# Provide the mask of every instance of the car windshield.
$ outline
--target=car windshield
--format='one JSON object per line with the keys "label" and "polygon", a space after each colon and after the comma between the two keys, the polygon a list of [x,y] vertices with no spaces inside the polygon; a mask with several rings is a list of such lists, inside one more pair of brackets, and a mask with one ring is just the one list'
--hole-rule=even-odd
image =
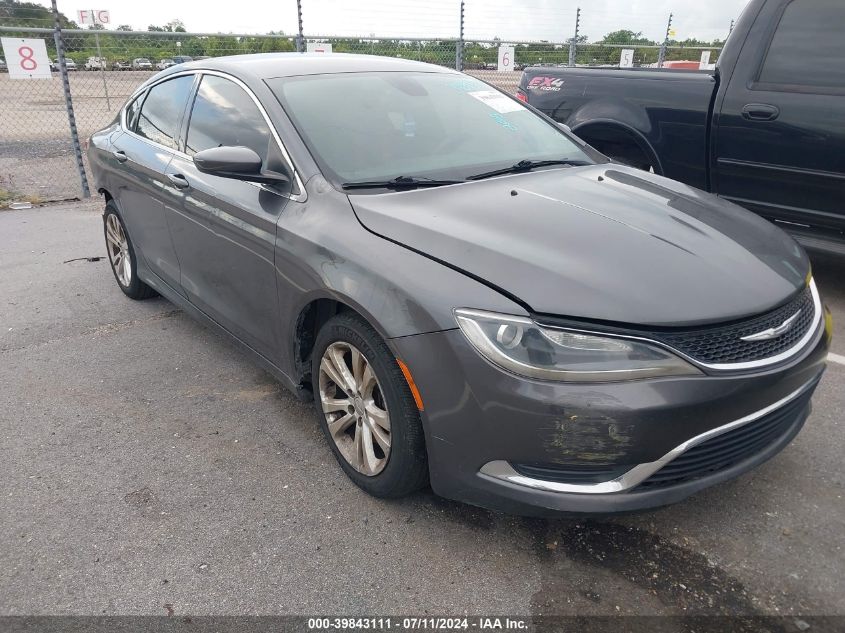
{"label": "car windshield", "polygon": [[471,77],[448,73],[406,72],[376,72],[331,74],[271,79],[267,82],[283,106],[324,172],[338,183],[390,180],[398,176],[421,178],[460,180],[479,173],[511,166],[522,161],[562,160],[578,163],[594,162],[577,143],[564,134],[558,127],[535,114],[518,101]]}

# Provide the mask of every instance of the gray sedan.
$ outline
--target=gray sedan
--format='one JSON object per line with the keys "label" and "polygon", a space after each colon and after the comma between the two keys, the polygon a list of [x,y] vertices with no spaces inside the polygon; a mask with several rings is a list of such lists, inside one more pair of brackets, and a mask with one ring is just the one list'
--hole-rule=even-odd
{"label": "gray sedan", "polygon": [[222,330],[300,398],[314,400],[317,419],[340,466],[359,487],[378,497],[399,497],[429,484],[437,494],[482,506],[526,514],[622,512],[664,505],[743,473],[776,454],[797,434],[809,413],[811,396],[823,372],[831,328],[802,249],[778,228],[726,201],[668,179],[614,163],[547,117],[481,81],[438,66],[381,57],[293,53],[210,59],[180,64],[152,77],[132,95],[113,124],[92,136],[88,155],[105,204],[105,240],[118,287],[133,300],[162,295],[211,327]]}

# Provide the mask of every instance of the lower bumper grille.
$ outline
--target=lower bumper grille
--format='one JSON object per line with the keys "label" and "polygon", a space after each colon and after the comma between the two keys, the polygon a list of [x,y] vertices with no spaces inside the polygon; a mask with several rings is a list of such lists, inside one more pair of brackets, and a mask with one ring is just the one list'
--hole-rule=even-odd
{"label": "lower bumper grille", "polygon": [[519,474],[536,479],[555,482],[577,485],[591,484],[609,481],[625,473],[631,466],[598,465],[594,466],[587,465],[577,466],[569,465],[565,466],[549,465],[511,464]]}
{"label": "lower bumper grille", "polygon": [[712,438],[691,448],[640,483],[637,489],[668,487],[694,480],[725,470],[760,452],[786,434],[809,403],[814,389],[810,389],[781,408],[760,419]]}
{"label": "lower bumper grille", "polygon": [[604,494],[632,490],[638,491],[676,486],[724,471],[763,452],[792,431],[809,404],[819,378],[814,383],[807,385],[796,393],[786,397],[783,404],[776,403],[766,408],[769,412],[749,422],[693,446],[649,475],[644,472],[638,480],[636,470],[652,464],[605,465],[532,464],[497,461],[490,462],[481,469],[482,473],[522,485],[559,492]]}

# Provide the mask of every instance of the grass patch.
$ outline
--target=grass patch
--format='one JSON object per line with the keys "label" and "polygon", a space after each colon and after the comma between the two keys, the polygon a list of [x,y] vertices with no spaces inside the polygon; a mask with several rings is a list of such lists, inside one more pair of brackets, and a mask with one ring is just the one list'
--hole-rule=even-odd
{"label": "grass patch", "polygon": [[27,195],[21,194],[1,188],[0,189],[0,209],[8,208],[13,202],[28,202],[33,205],[41,204],[44,201],[37,195]]}

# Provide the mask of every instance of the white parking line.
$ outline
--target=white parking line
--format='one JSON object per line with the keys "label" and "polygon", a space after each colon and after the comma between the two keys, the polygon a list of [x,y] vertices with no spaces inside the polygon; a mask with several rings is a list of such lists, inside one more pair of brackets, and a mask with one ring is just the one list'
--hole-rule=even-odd
{"label": "white parking line", "polygon": [[845,365],[845,356],[833,353],[828,353],[827,359],[831,361],[838,364]]}

